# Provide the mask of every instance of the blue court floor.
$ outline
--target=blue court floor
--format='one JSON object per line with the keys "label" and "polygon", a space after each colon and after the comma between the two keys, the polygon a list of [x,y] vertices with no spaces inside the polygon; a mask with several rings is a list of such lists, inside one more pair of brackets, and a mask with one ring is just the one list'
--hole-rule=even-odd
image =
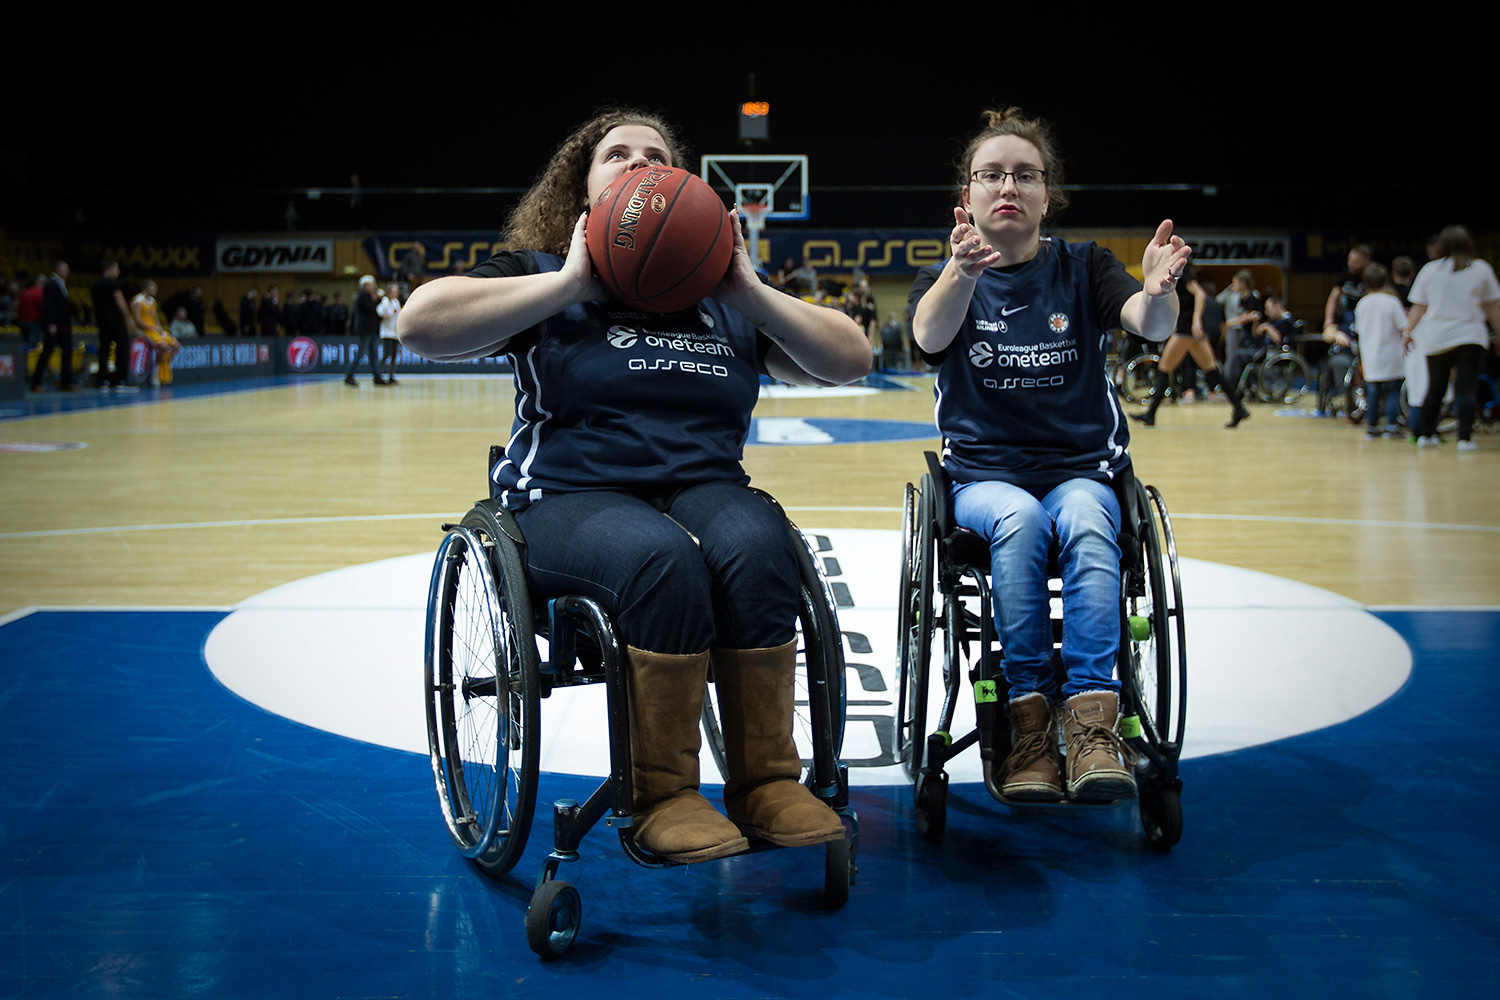
{"label": "blue court floor", "polygon": [[[550,845],[550,814],[543,810],[514,877],[493,883],[466,864],[449,844],[423,757],[349,741],[269,714],[230,694],[208,673],[201,647],[221,612],[35,611],[0,628],[0,996],[143,998],[641,996],[664,997],[1310,997],[1493,997],[1500,994],[1500,816],[1496,736],[1489,731],[1500,611],[1380,611],[1414,650],[1411,681],[1389,702],[1344,724],[1265,746],[1184,762],[1184,840],[1168,854],[1147,849],[1132,809],[1017,816],[996,806],[978,786],[954,786],[945,841],[935,847],[916,835],[907,788],[856,787],[861,829],[860,875],[844,911],[821,909],[822,851],[785,851],[660,872],[633,867],[608,829],[596,828],[565,875],[583,895],[582,937],[565,960],[543,964],[527,949],[521,922],[537,868]],[[543,775],[542,798],[584,797],[596,780]]]}

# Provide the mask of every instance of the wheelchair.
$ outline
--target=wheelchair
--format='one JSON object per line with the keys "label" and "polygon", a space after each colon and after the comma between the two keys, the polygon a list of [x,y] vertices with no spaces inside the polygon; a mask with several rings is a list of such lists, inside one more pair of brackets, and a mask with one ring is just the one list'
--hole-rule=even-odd
{"label": "wheelchair", "polygon": [[[425,707],[432,772],[444,821],[459,852],[490,877],[502,877],[517,864],[526,846],[538,793],[541,702],[562,687],[605,683],[608,723],[609,775],[583,804],[564,798],[553,803],[554,846],[542,864],[524,921],[528,945],[545,960],[565,954],[577,937],[582,911],[578,890],[557,877],[561,863],[578,860],[582,838],[601,819],[618,833],[625,855],[647,868],[676,866],[635,843],[632,834],[632,773],[624,649],[614,622],[595,601],[573,594],[534,604],[526,580],[525,542],[513,517],[495,499],[479,500],[459,524],[446,524],[430,580],[425,647]],[[843,642],[832,595],[817,558],[796,526],[788,519],[799,561],[801,604],[797,625],[798,661],[805,665],[806,691],[798,693],[797,724],[814,750],[803,781],[842,818],[847,836],[825,845],[824,899],[830,909],[844,906],[854,879],[858,837],[857,816],[849,806],[847,768],[840,762],[845,710]],[[725,778],[723,742],[714,698],[705,698],[703,721],[708,747]],[[751,854],[776,846],[751,837]],[[546,639],[546,656],[539,653],[538,639]],[[774,498],[755,490],[780,511]]]}
{"label": "wheelchair", "polygon": [[1314,384],[1311,370],[1305,361],[1288,345],[1258,351],[1243,368],[1237,388],[1242,401],[1257,400],[1263,403],[1294,404],[1303,398]]}
{"label": "wheelchair", "polygon": [[1126,401],[1134,403],[1148,403],[1155,392],[1155,378],[1160,359],[1160,354],[1144,351],[1137,354],[1115,370],[1114,379],[1117,392]]}
{"label": "wheelchair", "polygon": [[[978,743],[986,791],[1001,804],[1040,809],[1089,807],[1080,803],[1010,803],[1002,793],[1000,771],[1012,743],[1007,705],[1009,696],[993,614],[989,543],[978,534],[954,525],[949,478],[935,453],[926,453],[929,470],[917,485],[907,484],[902,531],[902,563],[898,612],[897,709],[892,744],[913,783],[915,822],[922,837],[936,843],[945,830],[948,782],[945,763]],[[1160,493],[1126,473],[1116,484],[1122,511],[1121,643],[1116,670],[1121,680],[1120,733],[1135,752],[1139,816],[1150,846],[1166,851],[1180,840],[1182,825],[1178,766],[1185,728],[1186,682],[1185,625],[1178,560],[1169,515]],[[935,731],[928,732],[929,671],[939,630],[945,695]],[[951,733],[966,661],[975,699],[976,730],[962,737]],[[1054,616],[1054,669],[1061,673],[1060,580],[1050,584]]]}

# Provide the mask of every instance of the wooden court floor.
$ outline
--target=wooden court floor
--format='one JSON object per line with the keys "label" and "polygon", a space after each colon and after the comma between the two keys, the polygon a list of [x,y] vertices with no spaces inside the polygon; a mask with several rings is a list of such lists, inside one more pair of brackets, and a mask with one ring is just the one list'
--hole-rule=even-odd
{"label": "wooden court floor", "polygon": [[[33,606],[226,607],[272,587],[336,568],[436,549],[440,520],[460,514],[483,493],[487,446],[504,438],[512,415],[512,387],[506,378],[413,377],[385,390],[318,379],[209,394],[141,394],[126,404],[0,421],[0,444],[73,442],[83,448],[0,453],[0,615]],[[1404,440],[1365,440],[1362,428],[1261,407],[1238,430],[1225,430],[1225,403],[1164,408],[1156,428],[1133,427],[1133,452],[1140,478],[1161,488],[1171,510],[1181,555],[1300,580],[1373,606],[1467,607],[1500,605],[1500,437],[1477,432],[1478,453],[1417,449]],[[919,440],[748,447],[744,462],[755,484],[775,493],[803,527],[899,529],[903,485],[923,471],[922,451],[936,447],[936,436]],[[900,391],[763,400],[757,416],[932,422],[931,379],[911,378]]]}

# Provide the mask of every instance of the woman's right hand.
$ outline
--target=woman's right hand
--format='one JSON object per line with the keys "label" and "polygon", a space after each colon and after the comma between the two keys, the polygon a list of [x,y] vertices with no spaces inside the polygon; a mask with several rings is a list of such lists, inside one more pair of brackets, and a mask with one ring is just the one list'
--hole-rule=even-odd
{"label": "woman's right hand", "polygon": [[603,301],[609,295],[595,277],[585,237],[587,215],[586,210],[576,221],[565,262],[559,273],[567,278],[576,291],[575,303]]}
{"label": "woman's right hand", "polygon": [[1002,254],[991,246],[984,243],[978,231],[969,220],[968,213],[961,205],[953,210],[956,224],[950,235],[953,264],[964,277],[973,279],[1001,260]]}

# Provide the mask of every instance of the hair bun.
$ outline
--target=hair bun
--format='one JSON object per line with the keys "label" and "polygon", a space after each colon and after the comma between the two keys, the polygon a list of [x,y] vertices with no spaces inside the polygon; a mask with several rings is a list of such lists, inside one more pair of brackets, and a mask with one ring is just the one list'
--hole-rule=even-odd
{"label": "hair bun", "polygon": [[1008,122],[1018,120],[1023,116],[1020,109],[1014,106],[1008,106],[1001,110],[986,109],[983,113],[988,127],[994,127]]}

